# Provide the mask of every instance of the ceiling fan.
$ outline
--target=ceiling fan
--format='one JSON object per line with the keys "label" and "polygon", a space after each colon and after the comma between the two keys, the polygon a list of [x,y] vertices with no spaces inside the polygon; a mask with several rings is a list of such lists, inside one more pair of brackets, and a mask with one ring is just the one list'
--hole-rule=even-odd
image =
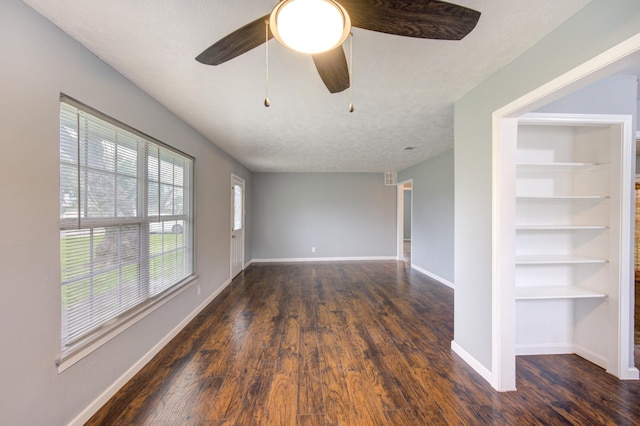
{"label": "ceiling fan", "polygon": [[[342,44],[350,34],[351,26],[373,31],[408,37],[447,40],[461,40],[476,26],[481,13],[462,6],[436,0],[283,0],[275,6],[272,12],[253,21],[225,36],[198,55],[195,60],[208,65],[219,65],[244,53],[266,42],[274,37],[285,46],[311,55],[321,79],[331,93],[340,92],[350,87],[349,71]],[[315,36],[319,34],[329,38],[322,43],[305,46],[299,46],[303,36],[295,30]]]}

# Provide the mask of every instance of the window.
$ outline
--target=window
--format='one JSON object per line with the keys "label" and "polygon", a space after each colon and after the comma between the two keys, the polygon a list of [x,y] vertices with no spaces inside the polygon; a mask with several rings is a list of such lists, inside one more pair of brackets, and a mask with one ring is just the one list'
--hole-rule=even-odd
{"label": "window", "polygon": [[60,240],[61,260],[62,356],[85,346],[134,314],[152,305],[193,276],[193,221],[192,212],[193,190],[193,159],[154,140],[63,95],[60,105]]}
{"label": "window", "polygon": [[234,210],[233,227],[233,231],[239,230],[243,228],[243,214],[242,216],[243,208],[243,193],[241,185],[233,185],[234,198],[233,205]]}

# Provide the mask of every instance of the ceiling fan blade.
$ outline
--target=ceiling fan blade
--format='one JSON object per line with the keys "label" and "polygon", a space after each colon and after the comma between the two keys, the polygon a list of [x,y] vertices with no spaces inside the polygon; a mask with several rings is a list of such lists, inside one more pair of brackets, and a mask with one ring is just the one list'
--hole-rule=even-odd
{"label": "ceiling fan blade", "polygon": [[341,45],[334,49],[321,53],[312,55],[314,63],[321,78],[330,93],[339,93],[350,87],[349,71],[343,47]]}
{"label": "ceiling fan blade", "polygon": [[339,0],[340,4],[345,7],[351,18],[352,26],[378,32],[410,37],[449,40],[460,40],[476,27],[481,12],[461,6],[437,0],[410,1],[404,0]]}
{"label": "ceiling fan blade", "polygon": [[[198,55],[195,59],[203,64],[212,65],[219,65],[244,53],[266,42],[265,26],[269,19],[269,15],[265,15],[238,29],[221,39]],[[274,36],[269,29],[268,40]]]}

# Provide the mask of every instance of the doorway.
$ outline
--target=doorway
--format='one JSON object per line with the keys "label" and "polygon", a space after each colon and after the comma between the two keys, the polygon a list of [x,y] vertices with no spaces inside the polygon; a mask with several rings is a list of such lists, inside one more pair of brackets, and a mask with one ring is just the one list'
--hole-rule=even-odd
{"label": "doorway", "polygon": [[245,198],[245,184],[244,180],[232,174],[231,181],[231,216],[232,220],[231,227],[231,278],[235,277],[243,270],[244,264],[244,243],[245,211],[244,204]]}
{"label": "doorway", "polygon": [[[493,270],[495,274],[492,290],[494,306],[493,323],[491,384],[499,391],[515,390],[515,338],[514,331],[515,305],[514,272],[511,266],[515,261],[514,256],[502,248],[515,246],[513,231],[516,211],[512,201],[514,192],[513,179],[504,179],[503,176],[515,176],[516,171],[512,159],[515,144],[508,142],[516,139],[509,136],[517,133],[518,117],[572,92],[576,89],[626,68],[633,63],[640,63],[640,33],[630,39],[503,107],[493,113],[494,180],[493,192],[494,222]],[[633,365],[633,358],[628,355],[632,352],[629,346],[632,342],[632,331],[628,320],[632,304],[630,252],[632,234],[631,217],[621,218],[622,232],[620,247],[627,251],[621,257],[629,266],[621,268],[620,282],[625,284],[615,290],[615,297],[610,299],[617,303],[616,309],[623,314],[616,317],[620,325],[615,334],[617,355],[611,367],[620,379],[638,379],[638,371]],[[629,179],[623,178],[619,193],[630,197],[623,196],[621,210],[629,215],[632,190]],[[632,167],[624,166],[623,176],[631,176]],[[632,138],[627,134],[622,139],[627,142]]]}
{"label": "doorway", "polygon": [[403,189],[404,197],[403,201],[404,205],[403,232],[403,258],[406,263],[411,264],[411,259],[412,231],[411,227],[412,223],[412,188],[405,186]]}
{"label": "doorway", "polygon": [[406,265],[411,266],[412,238],[412,179],[398,184],[397,215],[398,259],[403,261]]}

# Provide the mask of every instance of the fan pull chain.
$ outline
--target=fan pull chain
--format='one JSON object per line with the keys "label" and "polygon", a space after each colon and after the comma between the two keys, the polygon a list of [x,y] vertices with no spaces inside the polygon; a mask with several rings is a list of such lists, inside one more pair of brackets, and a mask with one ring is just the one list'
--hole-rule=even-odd
{"label": "fan pull chain", "polygon": [[265,47],[266,45],[265,54],[265,94],[264,107],[270,107],[270,101],[268,96],[269,88],[269,47],[268,49],[269,41],[269,21],[265,19],[265,40],[266,38]]}
{"label": "fan pull chain", "polygon": [[350,41],[349,56],[349,97],[350,98],[349,111],[351,114],[354,110],[353,99],[352,95],[353,77],[353,60],[352,56],[353,48],[353,33],[350,33],[349,36]]}

